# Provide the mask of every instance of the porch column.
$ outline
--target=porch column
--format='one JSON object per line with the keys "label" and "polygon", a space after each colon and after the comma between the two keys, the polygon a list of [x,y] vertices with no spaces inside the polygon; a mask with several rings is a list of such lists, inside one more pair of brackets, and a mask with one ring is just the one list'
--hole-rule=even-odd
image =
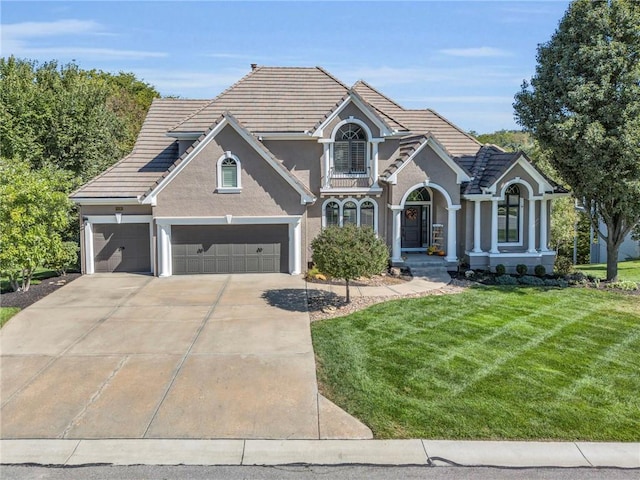
{"label": "porch column", "polygon": [[472,252],[477,253],[482,252],[481,245],[481,201],[477,200],[474,200],[474,246]]}
{"label": "porch column", "polygon": [[492,209],[491,232],[491,246],[490,253],[499,253],[498,246],[498,203],[499,199],[495,198],[491,199],[492,205]]}
{"label": "porch column", "polygon": [[85,272],[87,274],[95,274],[94,254],[93,233],[93,226],[91,222],[85,220],[84,225],[84,232]]}
{"label": "porch column", "polygon": [[447,257],[444,259],[448,262],[457,262],[457,215],[457,211],[462,207],[459,205],[454,205],[447,207],[448,215],[447,242]]}
{"label": "porch column", "polygon": [[549,251],[548,246],[548,229],[547,225],[548,219],[548,209],[547,211],[548,203],[548,199],[543,198],[541,202],[540,215],[540,251],[545,252]]}
{"label": "porch column", "polygon": [[392,228],[392,262],[402,262],[401,249],[401,216],[403,208],[400,206],[389,206],[393,213]]}
{"label": "porch column", "polygon": [[528,216],[528,248],[527,253],[536,253],[535,240],[535,209],[536,199],[530,198],[528,202],[529,203]]}
{"label": "porch column", "polygon": [[158,254],[158,261],[159,277],[167,277],[172,275],[171,254],[171,226],[168,224],[158,224],[157,228]]}
{"label": "porch column", "polygon": [[301,246],[302,242],[301,229],[301,221],[299,218],[297,222],[289,224],[290,265],[289,271],[293,275],[297,275],[301,273]]}

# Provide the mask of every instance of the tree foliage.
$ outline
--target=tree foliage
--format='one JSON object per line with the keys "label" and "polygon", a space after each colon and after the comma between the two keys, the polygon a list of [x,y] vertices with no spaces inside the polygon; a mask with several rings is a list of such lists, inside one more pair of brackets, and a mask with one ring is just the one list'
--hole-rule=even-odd
{"label": "tree foliage", "polygon": [[344,279],[346,283],[346,302],[350,303],[349,281],[362,277],[368,277],[383,272],[388,264],[389,254],[388,249],[384,242],[376,236],[373,230],[368,227],[359,227],[348,223],[343,227],[332,226],[325,229],[312,241],[313,259],[320,271],[335,278]]}
{"label": "tree foliage", "polygon": [[21,158],[29,162],[33,168],[40,168],[48,164],[71,171],[84,182],[89,180],[128,153],[131,149],[151,101],[159,95],[154,88],[136,79],[133,74],[123,73],[115,75],[99,71],[85,71],[73,63],[61,66],[55,61],[41,63],[9,57],[0,59],[0,149],[5,158]]}
{"label": "tree foliage", "polygon": [[[536,73],[530,83],[524,82],[514,104],[518,122],[534,136],[558,173],[584,203],[598,234],[607,242],[607,280],[617,279],[617,258],[619,247],[625,237],[640,221],[640,3],[629,0],[609,0],[605,1],[577,0],[571,4],[551,40],[538,48]],[[600,219],[606,226],[606,231],[600,230]]]}
{"label": "tree foliage", "polygon": [[62,235],[70,221],[71,203],[64,190],[69,181],[69,174],[53,167],[32,170],[27,162],[12,159],[0,158],[0,245],[0,272],[9,278],[13,290],[28,290],[32,275],[36,268],[54,259],[63,248]]}

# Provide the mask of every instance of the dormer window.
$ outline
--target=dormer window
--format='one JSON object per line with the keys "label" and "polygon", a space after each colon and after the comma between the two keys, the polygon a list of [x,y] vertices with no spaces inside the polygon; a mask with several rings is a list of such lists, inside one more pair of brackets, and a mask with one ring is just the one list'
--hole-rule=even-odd
{"label": "dormer window", "polygon": [[241,190],[240,160],[230,152],[225,152],[225,154],[218,159],[217,166],[217,192],[222,193],[239,193]]}
{"label": "dormer window", "polygon": [[360,125],[353,123],[347,123],[341,127],[336,134],[334,146],[334,167],[336,173],[366,173],[366,161],[367,139],[366,133]]}

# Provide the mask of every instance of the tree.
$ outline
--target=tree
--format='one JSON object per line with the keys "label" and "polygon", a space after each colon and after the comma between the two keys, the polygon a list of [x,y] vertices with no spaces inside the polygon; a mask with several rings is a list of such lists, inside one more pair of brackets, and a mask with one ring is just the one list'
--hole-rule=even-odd
{"label": "tree", "polygon": [[140,127],[152,100],[159,95],[154,88],[136,79],[132,74],[122,73],[115,75],[99,71],[85,71],[73,63],[61,66],[55,61],[40,63],[10,57],[0,60],[0,148],[4,157],[10,158],[17,157],[28,161],[36,169],[49,163],[71,171],[85,183],[121,158],[131,150]]}
{"label": "tree", "polygon": [[332,226],[325,229],[312,241],[313,259],[320,271],[335,278],[344,279],[346,283],[346,303],[350,302],[349,282],[360,277],[368,277],[383,272],[388,264],[389,254],[388,249],[384,242],[376,236],[373,230],[368,227],[359,227],[352,224],[348,224],[343,227]]}
{"label": "tree", "polygon": [[[577,0],[571,4],[550,41],[538,47],[536,73],[530,83],[525,81],[520,92],[516,94],[514,106],[517,121],[537,140],[555,169],[585,206],[593,227],[607,244],[607,280],[617,280],[617,252],[625,237],[640,221],[640,3],[629,0]],[[607,228],[601,229],[600,220]]]}
{"label": "tree", "polygon": [[71,203],[64,190],[69,181],[68,174],[51,166],[38,170],[32,170],[27,162],[12,159],[0,158],[0,253],[0,273],[8,277],[13,290],[28,291],[34,270],[52,259],[62,248],[62,234],[69,224],[70,219]]}

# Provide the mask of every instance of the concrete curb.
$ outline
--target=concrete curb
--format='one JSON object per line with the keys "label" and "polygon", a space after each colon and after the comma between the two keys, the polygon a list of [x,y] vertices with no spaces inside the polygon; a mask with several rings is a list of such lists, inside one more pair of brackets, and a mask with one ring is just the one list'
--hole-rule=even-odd
{"label": "concrete curb", "polygon": [[123,465],[283,465],[293,464],[326,465],[362,464],[373,465],[471,466],[487,466],[511,468],[542,467],[590,468],[607,467],[630,469],[640,469],[640,443],[546,442],[453,441],[443,440],[207,440],[185,439],[132,439],[82,440],[23,439],[19,440],[0,440],[0,464],[31,464],[63,466],[93,465],[98,464]]}

